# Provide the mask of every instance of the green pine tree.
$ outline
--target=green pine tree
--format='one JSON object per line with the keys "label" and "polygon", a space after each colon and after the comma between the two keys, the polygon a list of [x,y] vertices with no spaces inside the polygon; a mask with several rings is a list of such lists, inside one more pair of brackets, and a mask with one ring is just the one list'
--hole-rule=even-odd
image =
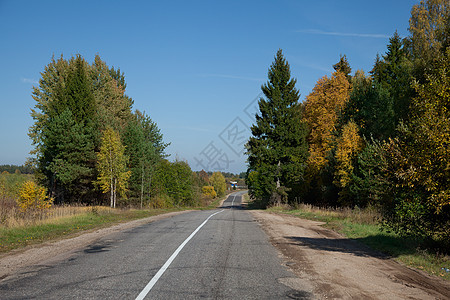
{"label": "green pine tree", "polygon": [[393,99],[390,94],[388,88],[382,84],[374,82],[371,77],[365,75],[362,71],[358,71],[353,78],[353,86],[349,100],[344,110],[341,122],[347,122],[354,119],[360,129],[361,134],[368,139],[372,137],[376,139],[382,140],[386,139],[394,134],[395,129],[394,108]]}
{"label": "green pine tree", "polygon": [[395,127],[402,120],[408,120],[410,101],[413,97],[414,93],[413,89],[411,85],[412,79],[412,64],[408,58],[408,54],[403,41],[396,31],[389,41],[386,54],[381,57],[378,55],[371,73],[375,84],[379,85],[388,92],[391,99],[392,105],[394,112],[394,119]]}
{"label": "green pine tree", "polygon": [[334,70],[342,72],[347,78],[348,81],[351,82],[351,75],[350,75],[352,70],[349,63],[348,62],[346,55],[341,55],[340,58],[339,62],[333,65]]}
{"label": "green pine tree", "polygon": [[252,135],[247,144],[247,150],[249,166],[248,175],[253,171],[257,172],[254,181],[251,185],[251,193],[253,197],[261,198],[264,203],[286,201],[290,196],[294,196],[293,190],[301,184],[308,150],[305,138],[307,131],[302,121],[301,108],[299,101],[299,91],[295,88],[296,80],[291,78],[290,67],[280,49],[276,54],[275,59],[268,72],[268,82],[261,87],[266,99],[260,97],[259,104],[260,113],[256,115],[256,123],[251,127]]}
{"label": "green pine tree", "polygon": [[76,122],[72,112],[68,107],[62,113],[54,117],[46,129],[43,137],[45,145],[42,152],[40,163],[51,183],[50,187],[52,195],[61,202],[74,200],[83,201],[92,193],[93,188],[92,181],[95,171],[91,164],[95,160],[94,145],[90,132],[87,128]]}

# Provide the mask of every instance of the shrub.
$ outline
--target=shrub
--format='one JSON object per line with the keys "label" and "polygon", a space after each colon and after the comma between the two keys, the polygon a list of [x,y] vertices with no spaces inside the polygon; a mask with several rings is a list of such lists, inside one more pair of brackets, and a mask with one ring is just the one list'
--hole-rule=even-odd
{"label": "shrub", "polygon": [[217,194],[213,186],[203,186],[202,189],[202,194],[211,198],[212,199],[218,196],[217,195]]}
{"label": "shrub", "polygon": [[49,199],[47,195],[47,190],[43,187],[38,186],[35,182],[31,181],[25,181],[22,185],[19,191],[19,195],[18,204],[22,211],[33,210],[44,210],[50,208],[53,202],[53,199]]}

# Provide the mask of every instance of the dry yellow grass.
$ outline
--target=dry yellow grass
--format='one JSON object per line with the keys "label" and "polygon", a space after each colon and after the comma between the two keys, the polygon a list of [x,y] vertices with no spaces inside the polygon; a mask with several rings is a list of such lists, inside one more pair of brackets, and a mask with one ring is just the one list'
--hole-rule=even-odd
{"label": "dry yellow grass", "polygon": [[375,209],[367,208],[363,209],[346,207],[342,208],[336,207],[338,208],[323,208],[311,205],[312,204],[297,204],[293,207],[289,206],[281,208],[287,210],[294,212],[300,211],[304,214],[317,215],[326,218],[349,219],[356,223],[367,224],[378,224],[381,217],[380,213]]}
{"label": "dry yellow grass", "polygon": [[24,212],[16,205],[10,201],[6,201],[6,199],[2,199],[0,202],[0,226],[10,228],[24,227],[32,225],[46,224],[54,222],[63,218],[84,214],[88,212],[92,212],[100,215],[113,213],[115,211],[109,207],[99,206],[89,206],[91,207],[83,206],[70,205],[64,206],[52,206],[51,208],[44,210],[31,210]]}

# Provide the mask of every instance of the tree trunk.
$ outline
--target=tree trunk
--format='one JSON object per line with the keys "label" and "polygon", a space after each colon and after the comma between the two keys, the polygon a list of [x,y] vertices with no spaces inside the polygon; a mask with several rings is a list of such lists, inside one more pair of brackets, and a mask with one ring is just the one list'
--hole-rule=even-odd
{"label": "tree trunk", "polygon": [[117,182],[117,178],[114,178],[114,208],[116,208],[116,194]]}
{"label": "tree trunk", "polygon": [[282,162],[278,161],[277,174],[277,178],[276,187],[277,189],[280,188],[281,184],[280,183],[280,179],[279,177],[280,173],[280,169],[281,163]]}
{"label": "tree trunk", "polygon": [[143,206],[143,201],[144,185],[144,165],[142,165],[142,169],[141,182],[141,186],[140,207],[142,210]]}
{"label": "tree trunk", "polygon": [[281,163],[282,162],[278,161],[277,168],[277,179],[276,186],[277,202],[277,206],[281,206],[281,197],[283,197],[279,194],[280,186],[281,188],[280,177],[280,169]]}
{"label": "tree trunk", "polygon": [[111,189],[110,194],[111,194],[110,198],[111,202],[111,207],[115,206],[114,205],[114,201],[113,190],[114,189],[113,182],[113,170],[112,155],[112,151],[113,150],[109,149],[109,155],[110,171]]}
{"label": "tree trunk", "polygon": [[112,209],[113,206],[113,199],[114,201],[113,196],[113,188],[114,190],[113,183],[113,177],[111,174],[111,183],[110,194],[110,198],[111,203],[110,205]]}

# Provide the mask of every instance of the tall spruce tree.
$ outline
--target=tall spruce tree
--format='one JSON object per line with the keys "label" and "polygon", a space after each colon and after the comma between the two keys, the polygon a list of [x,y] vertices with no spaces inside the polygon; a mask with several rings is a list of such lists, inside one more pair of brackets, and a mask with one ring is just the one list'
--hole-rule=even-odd
{"label": "tall spruce tree", "polygon": [[260,113],[256,115],[256,123],[251,127],[252,135],[247,144],[247,149],[249,168],[247,174],[252,175],[247,177],[253,197],[259,198],[266,204],[288,200],[290,196],[294,196],[294,191],[302,181],[308,150],[305,138],[307,131],[302,120],[301,107],[299,101],[299,92],[295,87],[296,79],[291,78],[290,66],[279,49],[268,72],[268,81],[261,88],[265,96],[258,101]]}
{"label": "tall spruce tree", "polygon": [[[79,54],[64,65],[62,57],[56,64],[56,68],[60,64],[64,69],[56,69],[56,75],[53,79],[52,86],[40,101],[43,105],[39,107],[44,113],[39,120],[39,140],[38,172],[50,191],[57,201],[89,201],[95,198],[92,182],[96,179],[95,168],[95,150],[99,143],[95,116],[96,112],[95,99],[92,92],[91,83],[88,73],[88,64]],[[41,85],[45,84],[41,80]]]}
{"label": "tall spruce tree", "polygon": [[406,121],[409,116],[410,99],[413,98],[414,92],[411,86],[412,78],[412,64],[408,58],[408,54],[405,48],[404,42],[396,31],[389,41],[386,54],[381,57],[377,56],[374,66],[371,72],[374,84],[379,86],[388,92],[391,99],[392,105],[394,112],[394,119],[395,127],[402,120]]}
{"label": "tall spruce tree", "polygon": [[346,55],[341,55],[340,58],[339,62],[333,65],[334,70],[337,71],[342,72],[346,77],[349,82],[351,82],[351,77],[352,79],[351,72],[352,70],[349,63],[348,62]]}

